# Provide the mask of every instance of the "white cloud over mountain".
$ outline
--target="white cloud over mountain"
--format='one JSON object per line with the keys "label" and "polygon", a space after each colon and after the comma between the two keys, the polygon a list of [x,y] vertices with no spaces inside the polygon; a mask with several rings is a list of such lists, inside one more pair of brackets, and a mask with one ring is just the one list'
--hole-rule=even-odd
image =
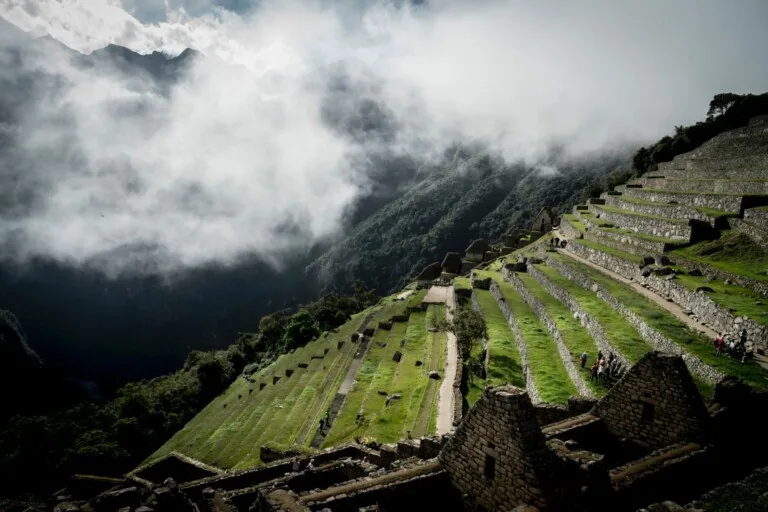
{"label": "white cloud over mountain", "polygon": [[[25,30],[43,31],[85,54],[112,42],[144,54],[158,50],[176,54],[191,46],[210,56],[196,64],[188,76],[163,97],[139,77],[128,79],[116,72],[80,70],[54,59],[33,64],[54,68],[73,84],[65,95],[42,97],[24,117],[22,148],[34,157],[34,178],[46,192],[39,206],[22,216],[0,221],[0,242],[15,238],[17,259],[46,256],[80,265],[97,262],[111,274],[132,270],[163,272],[213,262],[229,263],[253,252],[273,261],[279,253],[338,232],[347,207],[368,192],[365,157],[382,140],[356,140],[328,125],[322,112],[336,108],[327,91],[340,69],[352,85],[348,100],[375,99],[394,121],[396,136],[387,140],[387,151],[429,159],[455,140],[480,140],[511,160],[541,161],[554,143],[575,156],[625,142],[653,140],[677,125],[701,119],[711,95],[721,91],[762,92],[768,82],[768,70],[758,64],[767,45],[768,4],[747,1],[726,5],[715,1],[645,2],[638,4],[605,1],[567,2],[444,1],[413,9],[380,2],[352,12],[343,6],[296,0],[264,2],[244,16],[214,6],[170,4],[175,10],[145,0],[131,4],[108,0],[0,0],[0,15]],[[126,8],[164,14],[157,23],[143,23],[127,12]],[[69,123],[56,122],[65,112]],[[66,145],[67,155],[55,154]]]}

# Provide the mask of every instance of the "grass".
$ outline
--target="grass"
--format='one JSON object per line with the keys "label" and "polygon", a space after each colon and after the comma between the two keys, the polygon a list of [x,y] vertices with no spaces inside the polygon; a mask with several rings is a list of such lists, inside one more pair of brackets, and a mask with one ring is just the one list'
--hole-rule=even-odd
{"label": "grass", "polygon": [[560,301],[548,293],[542,285],[527,273],[518,273],[518,276],[530,294],[543,303],[557,328],[565,345],[568,349],[572,361],[581,374],[588,387],[598,396],[602,396],[607,389],[603,386],[591,380],[591,371],[588,365],[581,369],[580,359],[581,354],[587,352],[589,361],[595,360],[598,349],[593,339],[587,330]]}
{"label": "grass", "polygon": [[464,277],[455,277],[453,283],[454,289],[458,290],[463,289],[471,289],[471,279]]}
{"label": "grass", "polygon": [[510,384],[524,389],[525,383],[520,355],[514,340],[514,335],[498,305],[489,290],[474,290],[480,305],[486,323],[488,343],[488,348],[490,352],[487,371],[487,384],[494,386]]}
{"label": "grass", "polygon": [[[528,362],[534,382],[541,398],[544,402],[559,403],[566,403],[570,396],[577,396],[578,392],[566,371],[554,341],[549,334],[546,328],[512,285],[502,282],[498,284],[503,296],[510,308],[527,347]],[[492,359],[495,354],[491,351]]]}
{"label": "grass", "polygon": [[586,290],[564,276],[555,269],[546,265],[536,265],[535,267],[547,277],[553,284],[562,288],[570,294],[588,314],[598,322],[614,347],[618,349],[633,364],[652,349],[642,338],[632,326],[628,324],[624,318],[609,307],[593,292]]}
{"label": "grass", "polygon": [[586,233],[586,226],[582,223],[580,219],[573,214],[564,214],[560,217],[565,220],[581,233]]}
{"label": "grass", "polygon": [[[588,266],[561,255],[552,255],[552,257],[576,270],[604,287],[617,299],[624,305],[640,316],[647,324],[689,352],[697,356],[706,363],[724,373],[738,376],[750,384],[763,388],[768,387],[768,372],[764,371],[760,366],[753,362],[742,364],[737,360],[727,357],[717,357],[712,348],[711,340],[707,337],[691,330],[683,322],[660,306],[642,296],[623,283],[615,280]],[[709,385],[701,381],[700,390]]]}
{"label": "grass", "polygon": [[743,233],[727,231],[718,240],[702,242],[682,249],[677,249],[671,252],[671,256],[680,256],[691,261],[707,265],[726,272],[743,276],[758,281],[768,282],[768,252]]}
{"label": "grass", "polygon": [[627,261],[633,264],[640,265],[643,263],[643,257],[630,253],[602,245],[589,240],[579,240],[568,242],[585,246],[593,249],[619,258]]}
{"label": "grass", "polygon": [[[706,292],[708,297],[723,308],[727,310],[734,316],[746,316],[757,323],[763,325],[768,325],[768,307],[764,304],[765,298],[748,288],[726,284],[722,281],[716,280],[708,281],[706,277],[692,276],[685,274],[678,274],[675,280],[688,289],[694,291],[699,287],[706,286],[714,291]],[[684,271],[682,268],[677,270]]]}

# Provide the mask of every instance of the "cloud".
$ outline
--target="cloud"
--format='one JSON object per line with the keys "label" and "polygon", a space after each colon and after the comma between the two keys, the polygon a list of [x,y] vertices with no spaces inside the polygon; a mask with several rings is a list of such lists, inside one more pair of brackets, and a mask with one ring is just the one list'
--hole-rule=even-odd
{"label": "cloud", "polygon": [[31,62],[63,77],[70,85],[57,95],[43,92],[21,118],[18,144],[26,166],[3,171],[26,206],[8,210],[0,225],[0,240],[18,262],[44,255],[76,265],[95,265],[112,276],[126,271],[165,272],[211,263],[229,264],[254,253],[277,265],[282,254],[340,232],[348,208],[369,194],[376,161],[406,155],[417,161],[435,161],[449,145],[463,140],[481,143],[508,159],[548,169],[552,147],[561,148],[565,157],[578,157],[620,144],[642,142],[662,136],[674,125],[700,120],[712,95],[721,91],[758,92],[765,87],[768,71],[756,64],[768,38],[761,26],[768,8],[759,1],[725,6],[715,1],[647,2],[635,5],[609,1],[565,2],[442,1],[419,7],[381,3],[351,8],[298,0],[264,2],[240,15],[213,3],[164,4],[162,21],[143,23],[125,10],[141,11],[144,19],[160,19],[160,7],[146,0],[119,3],[115,0],[43,0],[30,4],[13,0],[0,0],[0,14],[26,30],[42,30],[84,53],[114,42],[145,54],[158,49],[174,54],[191,45],[207,54],[167,94],[142,75],[129,76],[104,66],[86,70],[58,58]]}

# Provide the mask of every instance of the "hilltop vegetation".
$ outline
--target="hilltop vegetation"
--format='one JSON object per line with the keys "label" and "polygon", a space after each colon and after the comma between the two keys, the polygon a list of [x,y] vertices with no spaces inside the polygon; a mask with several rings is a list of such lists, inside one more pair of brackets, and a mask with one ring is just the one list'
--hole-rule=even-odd
{"label": "hilltop vegetation", "polygon": [[243,372],[254,373],[267,366],[285,352],[301,347],[323,331],[335,328],[378,300],[376,292],[357,282],[353,296],[330,294],[295,311],[285,310],[263,317],[264,332],[242,333],[234,344],[224,350],[190,353],[182,369],[164,376],[128,384],[119,389],[114,399],[102,405],[86,402],[61,411],[53,411],[44,415],[14,416],[5,423],[0,434],[0,479],[10,484],[5,488],[19,494],[26,492],[50,492],[52,486],[73,473],[118,475],[134,467],[180,429]]}

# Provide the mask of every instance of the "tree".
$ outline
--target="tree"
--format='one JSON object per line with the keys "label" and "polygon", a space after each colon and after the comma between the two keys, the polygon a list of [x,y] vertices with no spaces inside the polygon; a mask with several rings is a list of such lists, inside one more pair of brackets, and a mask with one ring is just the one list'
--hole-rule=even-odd
{"label": "tree", "polygon": [[462,355],[462,359],[469,360],[471,355],[472,349],[477,341],[485,337],[487,332],[485,321],[482,315],[470,308],[462,308],[454,318],[452,328],[452,330],[456,336],[459,347]]}
{"label": "tree", "polygon": [[715,95],[712,101],[710,102],[707,116],[716,116],[725,114],[728,109],[741,98],[741,95],[730,93],[721,93]]}
{"label": "tree", "polygon": [[314,336],[318,336],[319,332],[314,319],[306,310],[302,309],[299,312],[292,316],[285,330],[283,337],[283,344],[286,350],[291,350],[304,345]]}

